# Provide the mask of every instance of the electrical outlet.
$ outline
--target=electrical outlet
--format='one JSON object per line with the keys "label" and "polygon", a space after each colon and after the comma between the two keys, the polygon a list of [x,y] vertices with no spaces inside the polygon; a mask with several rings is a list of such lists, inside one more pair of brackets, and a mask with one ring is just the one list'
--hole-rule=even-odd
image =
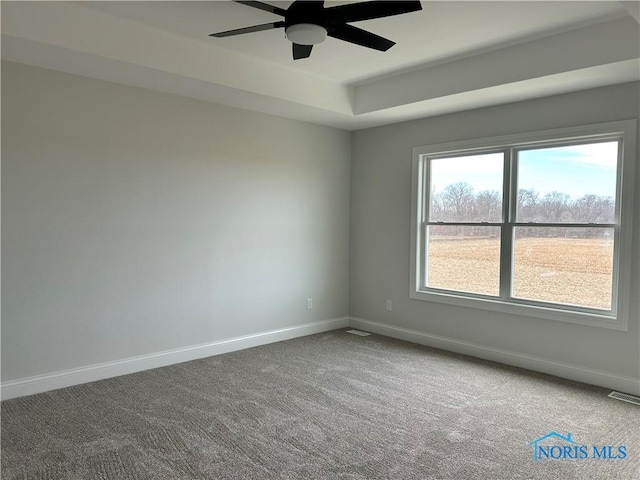
{"label": "electrical outlet", "polygon": [[386,302],[386,310],[388,311],[392,311],[393,306],[392,305],[392,300],[387,299]]}
{"label": "electrical outlet", "polygon": [[313,300],[312,298],[308,298],[307,301],[307,309],[309,309],[309,310],[313,308]]}

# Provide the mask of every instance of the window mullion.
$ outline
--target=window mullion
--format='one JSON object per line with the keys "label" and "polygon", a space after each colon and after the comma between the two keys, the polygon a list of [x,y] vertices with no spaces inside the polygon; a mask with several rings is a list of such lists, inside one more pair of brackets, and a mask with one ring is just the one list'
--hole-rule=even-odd
{"label": "window mullion", "polygon": [[429,180],[429,160],[425,157],[420,155],[418,165],[418,175],[419,179],[417,184],[418,190],[418,197],[422,199],[421,205],[419,207],[419,214],[418,241],[417,263],[414,267],[417,278],[416,286],[420,289],[426,286],[427,270],[427,252],[426,248],[427,230],[427,225],[430,197]]}
{"label": "window mullion", "polygon": [[513,149],[509,148],[504,150],[503,205],[503,226],[501,230],[500,265],[500,283],[499,296],[504,299],[509,298],[511,293],[513,237],[513,221],[515,218],[515,209],[514,205],[517,200],[516,183],[516,172]]}

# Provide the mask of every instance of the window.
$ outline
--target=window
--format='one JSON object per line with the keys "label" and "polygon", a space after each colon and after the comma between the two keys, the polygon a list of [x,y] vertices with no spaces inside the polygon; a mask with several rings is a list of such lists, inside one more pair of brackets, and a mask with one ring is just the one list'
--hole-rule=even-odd
{"label": "window", "polygon": [[412,232],[412,298],[626,330],[631,250],[631,235],[636,121],[614,123],[457,143],[414,148]]}

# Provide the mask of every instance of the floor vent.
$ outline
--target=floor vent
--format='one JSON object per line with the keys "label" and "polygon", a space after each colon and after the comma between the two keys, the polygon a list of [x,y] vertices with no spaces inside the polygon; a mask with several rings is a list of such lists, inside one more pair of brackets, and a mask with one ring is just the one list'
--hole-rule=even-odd
{"label": "floor vent", "polygon": [[370,333],[362,331],[356,330],[350,330],[346,332],[348,333],[360,336],[367,336],[371,335]]}
{"label": "floor vent", "polygon": [[619,400],[631,403],[636,405],[640,405],[640,397],[638,397],[618,392],[613,391],[607,396],[618,400]]}

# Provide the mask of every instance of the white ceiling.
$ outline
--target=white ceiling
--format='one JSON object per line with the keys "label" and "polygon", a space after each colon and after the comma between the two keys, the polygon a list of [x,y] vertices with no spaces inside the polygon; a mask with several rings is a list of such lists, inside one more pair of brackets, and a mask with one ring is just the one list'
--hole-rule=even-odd
{"label": "white ceiling", "polygon": [[[280,20],[279,16],[229,1],[2,2],[2,58],[104,79],[353,130],[397,121],[640,79],[640,27],[635,9],[640,3],[610,1],[422,1],[423,11],[357,23],[361,27],[398,43],[385,54],[330,38],[315,47],[310,59],[292,61],[290,45],[281,29],[219,39],[206,36],[210,33]],[[291,2],[269,2],[286,9]],[[325,2],[326,6],[354,2]]]}
{"label": "white ceiling", "polygon": [[[350,44],[331,38],[316,48],[310,59],[293,61],[290,42],[284,37],[283,28],[221,39],[207,37],[210,33],[277,21],[283,17],[240,4],[224,1],[189,1],[179,2],[117,1],[113,2],[87,2],[90,6],[104,12],[137,21],[196,40],[324,77],[334,81],[350,83],[393,72],[504,44],[596,22],[626,16],[626,10],[616,2],[532,2],[424,1],[422,11],[398,16],[359,22],[354,25],[395,41],[397,45],[385,53]],[[293,2],[270,2],[285,9]],[[356,2],[326,2],[326,6]]]}

